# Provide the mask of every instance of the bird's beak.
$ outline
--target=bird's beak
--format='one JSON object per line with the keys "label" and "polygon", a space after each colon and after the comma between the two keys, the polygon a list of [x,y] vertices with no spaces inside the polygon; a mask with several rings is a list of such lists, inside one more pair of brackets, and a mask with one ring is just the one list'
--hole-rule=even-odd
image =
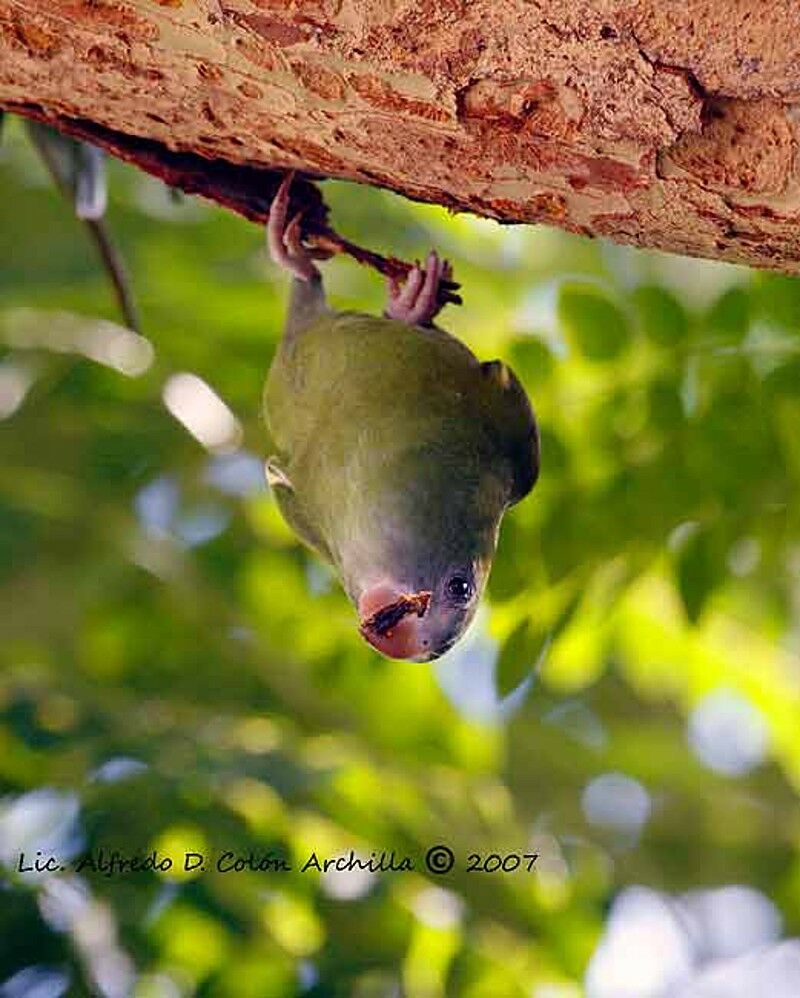
{"label": "bird's beak", "polygon": [[370,587],[362,593],[358,600],[358,612],[360,620],[360,631],[364,638],[384,656],[395,659],[427,659],[430,650],[421,622],[428,608],[431,593],[427,591],[409,593],[389,583],[380,583]]}

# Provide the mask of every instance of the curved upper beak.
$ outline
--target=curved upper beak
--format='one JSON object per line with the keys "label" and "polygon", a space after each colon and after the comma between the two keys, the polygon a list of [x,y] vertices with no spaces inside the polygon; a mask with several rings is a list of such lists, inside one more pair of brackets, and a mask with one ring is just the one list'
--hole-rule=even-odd
{"label": "curved upper beak", "polygon": [[430,654],[429,640],[426,636],[423,621],[430,599],[430,592],[408,593],[391,583],[378,583],[365,590],[358,599],[357,609],[360,620],[360,631],[364,638],[384,656],[395,659],[427,659]]}

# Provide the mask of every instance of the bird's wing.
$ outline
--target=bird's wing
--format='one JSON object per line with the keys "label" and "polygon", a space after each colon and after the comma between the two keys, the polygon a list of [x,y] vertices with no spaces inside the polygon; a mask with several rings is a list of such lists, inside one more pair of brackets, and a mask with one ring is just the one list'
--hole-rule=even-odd
{"label": "bird's wing", "polygon": [[509,505],[516,503],[531,491],[539,475],[539,434],[535,416],[524,388],[512,370],[503,361],[495,360],[481,364],[481,370],[488,392],[487,416],[496,440],[510,463],[512,472],[512,481]]}
{"label": "bird's wing", "polygon": [[280,466],[277,460],[273,457],[266,462],[266,476],[282,514],[287,522],[303,541],[330,562],[333,560],[325,540],[310,523],[299,501],[289,478]]}

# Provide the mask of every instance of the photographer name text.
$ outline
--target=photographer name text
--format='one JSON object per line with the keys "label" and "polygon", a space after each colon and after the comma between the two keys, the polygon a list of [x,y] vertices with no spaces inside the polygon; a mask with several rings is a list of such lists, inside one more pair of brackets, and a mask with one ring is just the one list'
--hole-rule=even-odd
{"label": "photographer name text", "polygon": [[101,848],[88,852],[68,862],[55,855],[40,851],[33,853],[20,852],[15,870],[19,874],[52,874],[67,871],[115,877],[148,873],[173,874],[178,873],[261,874],[350,872],[355,870],[376,873],[396,873],[421,871],[440,876],[452,871],[470,873],[496,873],[533,872],[538,857],[537,853],[467,853],[461,861],[448,845],[439,844],[430,847],[419,858],[392,850],[373,851],[367,855],[353,849],[333,856],[327,856],[313,850],[298,863],[273,852],[240,852],[224,850],[208,854],[196,851],[187,851],[176,856],[164,854],[155,849],[148,852],[128,854],[116,849],[108,850]]}

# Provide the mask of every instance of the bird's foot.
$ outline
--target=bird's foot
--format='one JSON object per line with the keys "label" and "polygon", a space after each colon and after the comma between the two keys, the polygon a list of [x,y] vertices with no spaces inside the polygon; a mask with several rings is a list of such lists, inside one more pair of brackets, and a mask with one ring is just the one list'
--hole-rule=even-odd
{"label": "bird's foot", "polygon": [[297,213],[287,224],[286,220],[289,202],[289,192],[295,174],[290,171],[283,180],[271,204],[266,229],[268,246],[271,258],[277,264],[291,273],[300,280],[309,281],[320,277],[320,272],[314,262],[311,251],[303,246],[300,227],[302,212]]}
{"label": "bird's foot", "polygon": [[398,281],[389,279],[388,299],[384,314],[388,318],[399,320],[411,325],[429,325],[445,303],[440,299],[440,283],[450,281],[452,277],[452,269],[448,260],[441,260],[435,251],[430,251],[424,269],[418,263],[411,269],[402,285]]}

